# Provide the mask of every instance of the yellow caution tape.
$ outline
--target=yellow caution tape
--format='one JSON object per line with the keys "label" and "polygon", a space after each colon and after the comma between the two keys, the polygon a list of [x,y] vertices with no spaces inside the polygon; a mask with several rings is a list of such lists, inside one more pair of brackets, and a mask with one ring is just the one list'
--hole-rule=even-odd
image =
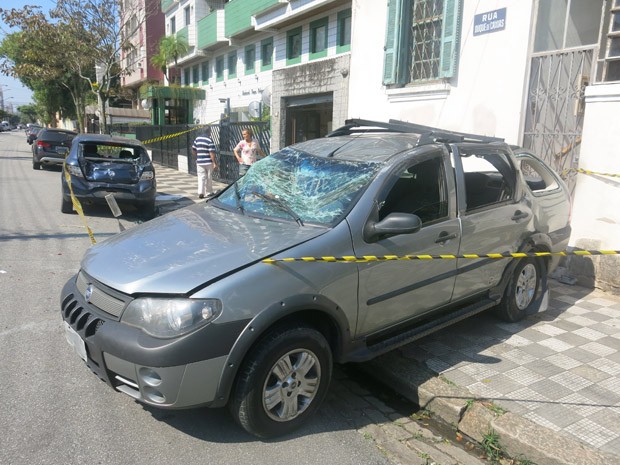
{"label": "yellow caution tape", "polygon": [[566,169],[561,172],[561,176],[564,177],[569,174],[574,172],[575,173],[580,173],[590,175],[595,175],[611,177],[620,177],[620,174],[619,174],[600,172],[590,170],[574,168],[570,168],[572,169]]}
{"label": "yellow caution tape", "polygon": [[68,185],[73,206],[74,210],[78,213],[82,220],[90,238],[92,245],[96,244],[96,240],[92,231],[89,227],[86,220],[81,204],[74,194],[72,187],[71,181],[71,177],[67,167],[65,167],[64,171],[66,180]]}
{"label": "yellow caution tape", "polygon": [[203,125],[197,126],[186,130],[171,134],[156,137],[156,138],[149,139],[145,141],[142,141],[142,144],[146,145],[158,142],[175,138],[193,131],[197,131],[209,126],[218,121],[219,120],[215,120],[210,123]]}
{"label": "yellow caution tape", "polygon": [[505,253],[473,254],[467,254],[455,255],[451,254],[429,255],[412,255],[396,256],[392,255],[378,256],[347,256],[337,257],[333,256],[313,257],[285,258],[269,258],[262,260],[263,263],[270,264],[274,264],[278,262],[320,262],[343,263],[363,263],[379,261],[408,260],[425,260],[448,259],[471,259],[490,258],[494,259],[515,258],[527,258],[574,255],[579,256],[602,255],[620,255],[620,250],[576,250],[574,251],[548,252],[527,252]]}

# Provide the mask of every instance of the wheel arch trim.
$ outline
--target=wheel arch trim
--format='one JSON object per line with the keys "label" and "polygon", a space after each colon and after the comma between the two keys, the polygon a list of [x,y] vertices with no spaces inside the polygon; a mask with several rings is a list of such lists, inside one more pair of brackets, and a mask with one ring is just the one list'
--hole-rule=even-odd
{"label": "wheel arch trim", "polygon": [[[268,332],[279,325],[284,325],[294,322],[301,324],[305,323],[323,333],[332,349],[334,360],[339,360],[339,355],[350,350],[348,342],[352,337],[351,330],[344,312],[339,306],[323,295],[315,294],[301,294],[279,300],[257,314],[245,327],[232,347],[221,375],[213,404],[214,407],[221,407],[227,403],[239,369],[248,352]],[[325,325],[326,321],[331,334],[325,334]]]}

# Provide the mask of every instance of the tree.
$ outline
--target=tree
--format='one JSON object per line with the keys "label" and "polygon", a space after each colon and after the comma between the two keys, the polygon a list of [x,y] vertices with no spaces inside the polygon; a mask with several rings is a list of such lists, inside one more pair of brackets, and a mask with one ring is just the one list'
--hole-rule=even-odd
{"label": "tree", "polygon": [[34,123],[37,119],[37,114],[38,114],[37,110],[36,105],[22,105],[17,108],[18,112],[23,115],[22,122]]}
{"label": "tree", "polygon": [[168,82],[172,81],[171,77],[169,74],[169,63],[174,61],[175,68],[178,64],[178,59],[189,52],[189,44],[185,39],[179,38],[175,35],[165,36],[160,39],[159,52],[151,58],[151,63],[162,70]]}
{"label": "tree", "polygon": [[[75,39],[74,45],[75,49],[74,59],[69,62],[81,78],[87,81],[93,94],[97,97],[100,113],[100,128],[103,133],[107,133],[107,107],[109,100],[119,93],[117,84],[120,77],[132,71],[132,64],[122,64],[120,60],[121,50],[128,50],[134,47],[128,39],[134,36],[148,16],[155,12],[142,10],[138,2],[118,0],[57,0],[57,6],[50,14],[62,23],[66,29],[65,33]],[[84,63],[96,68],[94,80]]]}
{"label": "tree", "polygon": [[[37,101],[38,117],[44,122],[56,126],[56,113],[60,113],[63,117],[77,118],[79,127],[81,127],[88,88],[76,70],[67,65],[77,58],[73,37],[67,34],[64,25],[58,22],[52,23],[36,8],[27,6],[22,9],[0,10],[0,15],[7,24],[21,30],[5,37],[0,46],[0,72],[17,77],[28,87],[33,90],[35,99]],[[83,64],[88,61],[83,57]],[[93,69],[90,75],[94,75]]]}

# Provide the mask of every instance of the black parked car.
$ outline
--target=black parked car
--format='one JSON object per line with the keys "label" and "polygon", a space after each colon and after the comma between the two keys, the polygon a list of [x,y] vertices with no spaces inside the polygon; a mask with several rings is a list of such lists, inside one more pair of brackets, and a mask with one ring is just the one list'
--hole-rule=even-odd
{"label": "black parked car", "polygon": [[32,143],[33,159],[33,169],[37,170],[41,169],[41,165],[62,165],[63,161],[71,146],[71,142],[78,134],[73,131],[62,129],[44,128],[39,131]]}
{"label": "black parked car", "polygon": [[[139,141],[106,135],[82,134],[74,139],[70,152],[65,161],[64,171],[69,173],[72,191],[76,198],[83,204],[107,204],[105,196],[112,193],[118,204],[129,204],[137,207],[144,216],[151,217],[155,212],[156,182],[154,168],[145,148]],[[61,210],[64,214],[73,212],[69,186],[65,173],[62,177],[62,197]]]}
{"label": "black parked car", "polygon": [[27,143],[31,145],[36,138],[37,133],[44,128],[41,127],[36,125],[30,125],[26,130],[26,137]]}

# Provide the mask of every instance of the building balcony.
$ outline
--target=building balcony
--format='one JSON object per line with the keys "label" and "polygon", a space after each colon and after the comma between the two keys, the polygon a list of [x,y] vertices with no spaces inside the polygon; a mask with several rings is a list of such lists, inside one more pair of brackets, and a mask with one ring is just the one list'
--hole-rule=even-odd
{"label": "building balcony", "polygon": [[161,0],[161,9],[163,13],[166,13],[170,8],[179,3],[179,0]]}
{"label": "building balcony", "polygon": [[241,39],[248,36],[254,32],[254,23],[252,17],[258,14],[265,14],[273,10],[289,4],[289,0],[254,0],[250,1],[236,0],[231,0],[226,4],[224,9],[226,13],[225,20],[225,35],[230,39]]}
{"label": "building balcony", "polygon": [[351,3],[340,0],[290,0],[288,1],[280,1],[277,5],[272,8],[255,12],[252,17],[252,24],[254,29],[258,31],[265,30],[282,29],[302,20],[303,18],[313,16],[332,9],[338,6],[345,8]]}
{"label": "building balcony", "polygon": [[208,51],[216,49],[224,45],[228,45],[229,42],[225,35],[225,10],[223,9],[213,11],[197,22],[197,49]]}

